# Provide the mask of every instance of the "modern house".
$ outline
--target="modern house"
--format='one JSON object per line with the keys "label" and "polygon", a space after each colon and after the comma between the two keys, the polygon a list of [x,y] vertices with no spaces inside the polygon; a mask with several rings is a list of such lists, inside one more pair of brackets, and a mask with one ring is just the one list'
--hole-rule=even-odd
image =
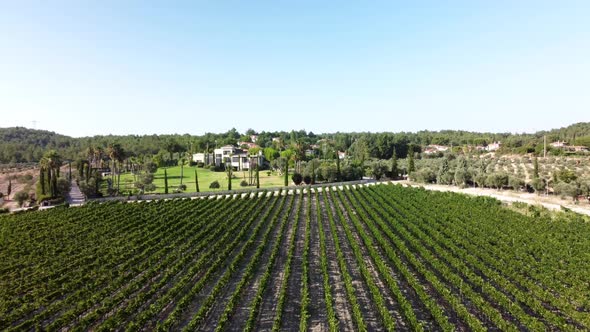
{"label": "modern house", "polygon": [[236,171],[248,170],[252,167],[255,167],[257,164],[260,165],[264,162],[264,158],[261,150],[257,155],[249,155],[247,151],[230,145],[228,145],[214,150],[214,157],[215,165],[218,166],[229,163]]}
{"label": "modern house", "polygon": [[193,154],[192,157],[193,161],[198,163],[202,163],[206,165],[210,165],[214,163],[214,155],[210,153],[195,153],[197,154]]}

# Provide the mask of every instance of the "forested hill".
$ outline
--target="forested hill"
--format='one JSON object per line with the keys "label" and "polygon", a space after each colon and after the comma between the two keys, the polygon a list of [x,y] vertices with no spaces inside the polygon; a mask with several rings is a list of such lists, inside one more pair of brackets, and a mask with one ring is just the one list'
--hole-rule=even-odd
{"label": "forested hill", "polygon": [[109,144],[120,144],[128,156],[134,156],[156,154],[162,151],[175,152],[191,151],[198,152],[228,144],[234,144],[238,141],[250,141],[250,135],[258,134],[257,144],[264,148],[276,145],[272,138],[280,138],[279,148],[286,148],[293,144],[297,144],[299,148],[305,149],[323,139],[333,150],[346,151],[356,143],[363,142],[370,157],[386,159],[391,157],[394,149],[399,157],[404,157],[411,145],[418,152],[421,146],[433,144],[460,146],[469,144],[478,145],[499,141],[503,142],[500,153],[521,153],[540,152],[542,148],[543,136],[547,135],[547,141],[564,140],[573,145],[584,145],[590,147],[590,122],[572,124],[567,127],[529,134],[493,133],[480,133],[454,130],[387,133],[346,133],[316,134],[302,130],[287,132],[256,132],[250,129],[245,133],[239,133],[234,128],[225,133],[215,134],[209,133],[197,136],[187,134],[159,135],[149,135],[101,136],[74,138],[48,131],[28,129],[22,127],[0,128],[0,163],[37,162],[46,150],[55,149],[66,159],[84,158],[86,149],[90,146],[106,148]]}

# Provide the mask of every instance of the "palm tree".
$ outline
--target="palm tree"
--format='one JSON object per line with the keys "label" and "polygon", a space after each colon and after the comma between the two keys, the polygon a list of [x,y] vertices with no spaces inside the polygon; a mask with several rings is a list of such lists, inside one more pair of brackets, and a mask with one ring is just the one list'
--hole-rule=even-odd
{"label": "palm tree", "polygon": [[88,146],[86,150],[85,151],[87,158],[89,164],[92,164],[93,160],[94,162],[95,150],[93,146]]}
{"label": "palm tree", "polygon": [[[111,160],[112,165],[111,176],[112,182],[113,184],[115,179],[114,177],[117,170],[117,163],[121,163],[124,159],[124,151],[121,146],[120,144],[116,143],[114,144],[110,144],[107,148],[107,153],[108,155]],[[119,181],[117,181],[117,192],[119,189]],[[120,175],[119,173],[118,178],[120,181]]]}
{"label": "palm tree", "polygon": [[102,147],[101,147],[98,146],[93,149],[94,156],[93,157],[94,167],[98,168],[102,168],[102,160],[104,153],[104,151]]}

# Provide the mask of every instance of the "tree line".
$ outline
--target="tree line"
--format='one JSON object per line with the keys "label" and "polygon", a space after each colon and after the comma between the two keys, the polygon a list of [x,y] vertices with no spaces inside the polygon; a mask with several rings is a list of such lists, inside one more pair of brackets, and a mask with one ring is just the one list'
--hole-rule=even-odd
{"label": "tree line", "polygon": [[292,149],[302,158],[306,151],[312,150],[323,159],[330,159],[335,151],[348,151],[365,155],[369,158],[390,159],[395,151],[398,159],[406,156],[411,145],[419,152],[422,147],[432,144],[451,146],[459,149],[468,145],[485,145],[498,141],[502,141],[502,146],[498,153],[534,153],[540,155],[543,150],[544,137],[550,142],[561,140],[566,141],[573,145],[582,145],[590,147],[590,121],[562,128],[530,134],[498,133],[481,133],[457,130],[406,132],[393,133],[389,132],[376,133],[362,132],[317,134],[303,130],[258,132],[250,128],[243,134],[233,128],[224,133],[207,133],[203,135],[112,135],[74,138],[47,131],[29,129],[20,127],[0,128],[0,164],[34,162],[39,162],[47,150],[57,150],[65,160],[73,160],[85,157],[86,150],[90,147],[100,147],[105,148],[114,143],[124,147],[128,155],[136,157],[158,155],[172,163],[182,153],[210,152],[224,145],[234,145],[238,142],[252,142],[252,136],[256,135],[256,143],[262,149],[270,148],[280,152],[286,149]]}

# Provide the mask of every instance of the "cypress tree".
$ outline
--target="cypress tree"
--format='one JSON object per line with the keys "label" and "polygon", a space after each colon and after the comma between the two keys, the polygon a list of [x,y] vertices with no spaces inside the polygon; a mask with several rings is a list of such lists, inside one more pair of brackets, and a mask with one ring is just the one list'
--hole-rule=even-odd
{"label": "cypress tree", "polygon": [[533,177],[534,179],[539,178],[539,170],[538,159],[536,155],[534,159],[534,164]]}
{"label": "cypress tree", "polygon": [[229,162],[228,175],[228,190],[231,191],[232,189],[232,168],[233,168],[231,164],[231,158]]}
{"label": "cypress tree", "polygon": [[312,163],[312,171],[311,184],[315,184],[316,175],[315,172],[315,164],[313,160],[311,161]]}
{"label": "cypress tree", "polygon": [[289,171],[288,158],[285,163],[285,170],[284,185],[287,186],[288,186],[289,183],[288,178],[288,169]]}
{"label": "cypress tree", "polygon": [[413,149],[410,149],[408,152],[408,174],[410,174],[415,171],[414,154]]}
{"label": "cypress tree", "polygon": [[341,177],[340,160],[339,155],[340,154],[336,153],[336,159],[337,169],[336,180],[337,182],[341,181]]}
{"label": "cypress tree", "polygon": [[57,177],[57,171],[55,171],[56,173],[53,175],[52,180],[52,197],[56,197],[57,195],[57,181],[58,175]]}
{"label": "cypress tree", "polygon": [[[46,193],[45,188],[46,190],[45,183],[45,173],[42,167],[40,170],[39,179],[39,181],[41,185],[41,191],[42,195],[45,195]],[[9,189],[10,187],[10,182],[9,184]],[[10,192],[9,193],[10,195]]]}
{"label": "cypress tree", "polygon": [[98,195],[99,190],[99,186],[100,182],[99,181],[98,170],[96,170],[94,171],[95,187],[95,193],[97,193]]}
{"label": "cypress tree", "polygon": [[51,197],[53,195],[53,191],[52,184],[53,184],[51,170],[49,167],[46,171],[47,171],[47,177],[48,189],[48,193]]}
{"label": "cypress tree", "polygon": [[260,187],[259,172],[259,168],[257,164],[256,167],[256,188],[259,189]]}
{"label": "cypress tree", "polygon": [[197,169],[195,168],[194,172],[195,174],[195,178],[196,192],[197,192],[201,191],[199,189],[199,184],[198,180]]}
{"label": "cypress tree", "polygon": [[168,170],[164,169],[164,178],[165,194],[168,194],[168,186],[167,171]]}
{"label": "cypress tree", "polygon": [[86,163],[85,166],[86,164],[86,181],[88,182],[90,178],[91,174],[91,168],[90,163]]}
{"label": "cypress tree", "polygon": [[396,179],[398,175],[399,171],[398,170],[398,165],[396,152],[395,148],[393,149],[392,160],[391,177],[392,179]]}
{"label": "cypress tree", "polygon": [[9,181],[7,191],[7,196],[10,196],[12,190],[12,186],[10,177],[9,176]]}

